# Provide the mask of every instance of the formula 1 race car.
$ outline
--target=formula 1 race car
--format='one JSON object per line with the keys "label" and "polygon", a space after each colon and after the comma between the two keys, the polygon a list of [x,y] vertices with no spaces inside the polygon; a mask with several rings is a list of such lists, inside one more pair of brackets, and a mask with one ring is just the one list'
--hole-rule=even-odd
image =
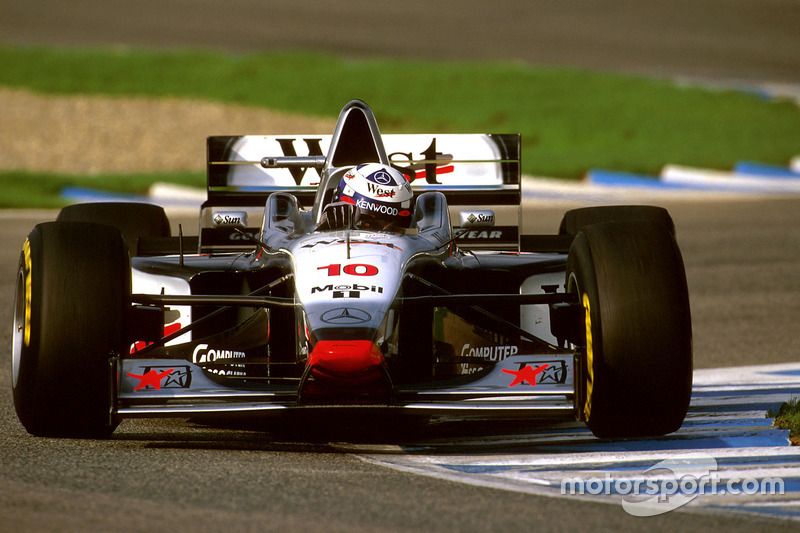
{"label": "formula 1 race car", "polygon": [[519,135],[381,135],[371,108],[359,100],[343,108],[332,136],[209,136],[207,198],[201,209],[197,236],[173,235],[163,208],[143,203],[81,203],[62,209],[56,221],[37,224],[24,243],[18,272],[13,339],[13,393],[18,418],[31,434],[47,436],[107,437],[125,417],[219,418],[322,411],[331,416],[365,410],[472,419],[583,420],[597,437],[659,436],[679,429],[688,409],[692,378],[691,323],[686,279],[672,220],[664,208],[645,206],[593,207],[566,211],[557,235],[522,234],[520,151]]}

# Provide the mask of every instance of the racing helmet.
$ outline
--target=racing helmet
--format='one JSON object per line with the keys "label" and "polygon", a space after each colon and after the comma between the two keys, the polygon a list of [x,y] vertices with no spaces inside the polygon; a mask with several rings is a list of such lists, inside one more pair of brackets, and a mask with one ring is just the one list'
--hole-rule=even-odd
{"label": "racing helmet", "polygon": [[413,194],[410,183],[404,175],[390,166],[377,163],[368,163],[355,166],[345,173],[333,194],[333,201],[345,202],[354,205],[355,214],[354,223],[359,228],[381,229],[391,226],[409,228],[412,215]]}

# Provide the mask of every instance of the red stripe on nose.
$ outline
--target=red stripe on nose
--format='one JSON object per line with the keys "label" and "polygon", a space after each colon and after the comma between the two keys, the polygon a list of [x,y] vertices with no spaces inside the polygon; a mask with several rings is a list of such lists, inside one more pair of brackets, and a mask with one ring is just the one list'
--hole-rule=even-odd
{"label": "red stripe on nose", "polygon": [[330,380],[342,383],[362,383],[374,380],[382,375],[383,355],[378,348],[372,341],[364,340],[349,340],[339,341],[325,340],[317,343],[309,356],[308,362],[313,376],[325,380]]}

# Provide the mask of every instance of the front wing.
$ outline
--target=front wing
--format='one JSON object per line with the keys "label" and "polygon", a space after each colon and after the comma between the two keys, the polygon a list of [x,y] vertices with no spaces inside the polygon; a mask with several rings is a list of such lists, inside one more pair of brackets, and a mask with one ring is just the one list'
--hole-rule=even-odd
{"label": "front wing", "polygon": [[123,418],[215,416],[225,417],[232,414],[265,413],[288,409],[349,408],[380,408],[400,411],[411,414],[498,418],[568,418],[573,414],[575,395],[575,355],[571,354],[540,355],[514,355],[499,362],[470,381],[432,383],[417,388],[405,387],[395,389],[392,402],[382,405],[314,405],[304,403],[299,395],[299,386],[289,384],[252,384],[216,375],[184,359],[130,359],[117,362],[117,389],[116,416]]}

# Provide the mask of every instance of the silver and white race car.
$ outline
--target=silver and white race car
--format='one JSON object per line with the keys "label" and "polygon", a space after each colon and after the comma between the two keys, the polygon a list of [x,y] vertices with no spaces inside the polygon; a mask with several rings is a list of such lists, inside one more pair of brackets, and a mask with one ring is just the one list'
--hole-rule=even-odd
{"label": "silver and white race car", "polygon": [[[19,419],[30,433],[47,437],[105,437],[126,417],[198,417],[209,420],[322,411],[330,417],[362,410],[456,419],[583,420],[599,438],[662,435],[680,428],[689,404],[692,375],[691,323],[686,279],[672,221],[665,209],[647,206],[595,207],[566,211],[557,234],[522,235],[522,211],[519,135],[381,135],[371,108],[359,100],[345,106],[331,136],[234,136],[208,138],[208,196],[201,209],[198,236],[172,235],[166,214],[159,206],[133,203],[78,204],[62,209],[56,221],[37,224],[24,243],[18,272],[12,356],[14,401]],[[403,219],[401,224],[373,222],[386,214]]]}

